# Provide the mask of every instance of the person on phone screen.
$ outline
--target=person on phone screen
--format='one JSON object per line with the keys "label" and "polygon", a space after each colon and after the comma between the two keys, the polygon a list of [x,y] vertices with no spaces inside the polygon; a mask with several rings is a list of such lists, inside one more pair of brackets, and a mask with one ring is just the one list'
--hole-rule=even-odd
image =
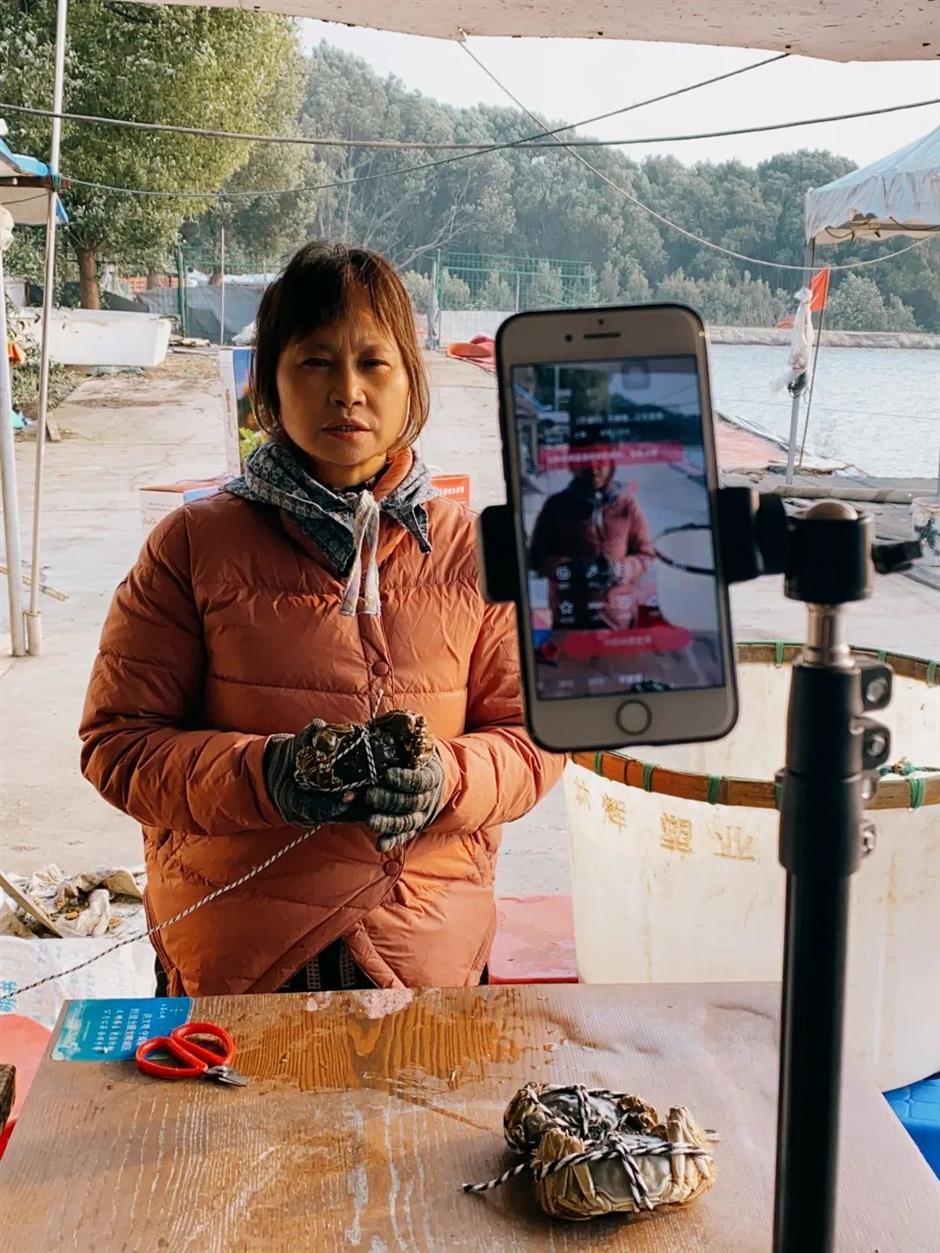
{"label": "person on phone screen", "polygon": [[531,568],[550,582],[550,601],[554,629],[627,629],[636,619],[636,584],[648,568],[654,552],[646,519],[632,492],[615,481],[616,465],[611,461],[597,461],[575,472],[567,486],[546,501],[536,521],[530,547]]}

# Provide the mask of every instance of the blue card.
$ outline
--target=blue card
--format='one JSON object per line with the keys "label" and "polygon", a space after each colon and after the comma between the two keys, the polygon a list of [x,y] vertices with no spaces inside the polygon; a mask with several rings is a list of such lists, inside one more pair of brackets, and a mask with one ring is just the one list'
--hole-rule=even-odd
{"label": "blue card", "polygon": [[192,998],[154,998],[150,999],[110,999],[73,1001],[69,1004],[51,1055],[55,1061],[119,1061],[132,1059],[139,1044],[152,1037],[166,1035],[191,1018]]}

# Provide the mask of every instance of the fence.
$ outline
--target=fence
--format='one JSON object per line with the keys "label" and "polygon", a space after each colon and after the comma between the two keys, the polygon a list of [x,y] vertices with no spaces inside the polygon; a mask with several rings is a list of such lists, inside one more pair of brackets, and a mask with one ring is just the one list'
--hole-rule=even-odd
{"label": "fence", "polygon": [[[286,257],[256,256],[234,248],[223,249],[220,241],[214,246],[179,245],[171,254],[150,265],[100,258],[98,270],[103,302],[108,308],[141,309],[175,318],[182,334],[228,343],[254,320],[263,290],[282,268]],[[596,276],[590,264],[572,260],[526,257],[447,250],[426,254],[404,277],[421,322],[426,314],[448,314],[459,322],[459,311],[496,311],[497,323],[510,313],[527,309],[587,305],[596,302]],[[57,258],[56,297],[65,305],[79,304],[77,264],[73,252],[62,247]],[[470,321],[471,329],[480,334],[479,319]],[[31,298],[37,296],[38,284],[31,284]]]}
{"label": "fence", "polygon": [[433,272],[438,306],[441,310],[469,308],[517,311],[527,309],[592,304],[596,298],[595,272],[590,264],[579,261],[446,251],[441,250],[435,257]]}

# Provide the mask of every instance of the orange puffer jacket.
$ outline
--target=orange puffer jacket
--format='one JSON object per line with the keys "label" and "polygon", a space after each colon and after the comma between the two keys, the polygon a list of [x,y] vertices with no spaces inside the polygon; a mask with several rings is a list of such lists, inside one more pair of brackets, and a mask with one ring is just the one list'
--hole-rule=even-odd
{"label": "orange puffer jacket", "polygon": [[[155,528],[110,608],[91,678],[81,728],[83,773],[107,800],[143,825],[148,876],[147,907],[151,924],[162,922],[251,869],[298,835],[275,811],[263,783],[262,754],[269,734],[296,731],[313,719],[364,722],[382,693],[382,708],[405,707],[425,715],[439,743],[449,799],[434,823],[402,850],[382,856],[365,826],[334,824],[322,828],[255,878],[154,937],[173,996],[273,991],[336,937],[343,937],[359,966],[380,987],[475,984],[487,959],[495,925],[493,886],[501,823],[522,816],[557,781],[564,762],[535,748],[522,728],[520,685],[512,610],[485,604],[479,589],[473,514],[442,498],[428,504],[433,552],[426,556],[403,526],[382,516],[379,550],[383,609],[381,617],[340,615],[341,585],[310,542],[284,513],[223,493],[175,511]],[[397,457],[375,495],[394,489],[410,467],[410,453]]]}

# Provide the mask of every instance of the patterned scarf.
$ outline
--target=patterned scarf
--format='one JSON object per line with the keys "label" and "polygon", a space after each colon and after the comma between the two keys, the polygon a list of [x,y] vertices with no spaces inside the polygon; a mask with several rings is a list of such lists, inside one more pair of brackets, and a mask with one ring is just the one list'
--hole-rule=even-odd
{"label": "patterned scarf", "polygon": [[[348,617],[357,614],[361,592],[364,614],[380,615],[378,556],[379,522],[383,512],[411,533],[425,554],[431,551],[426,503],[438,494],[431,482],[428,470],[417,456],[403,482],[381,501],[376,501],[369,485],[338,494],[312,477],[291,445],[270,441],[259,446],[248,459],[243,476],[226,483],[226,490],[251,501],[275,506],[287,513],[305,535],[315,543],[337,575],[345,581],[341,612]],[[363,588],[364,553],[366,562]]]}

